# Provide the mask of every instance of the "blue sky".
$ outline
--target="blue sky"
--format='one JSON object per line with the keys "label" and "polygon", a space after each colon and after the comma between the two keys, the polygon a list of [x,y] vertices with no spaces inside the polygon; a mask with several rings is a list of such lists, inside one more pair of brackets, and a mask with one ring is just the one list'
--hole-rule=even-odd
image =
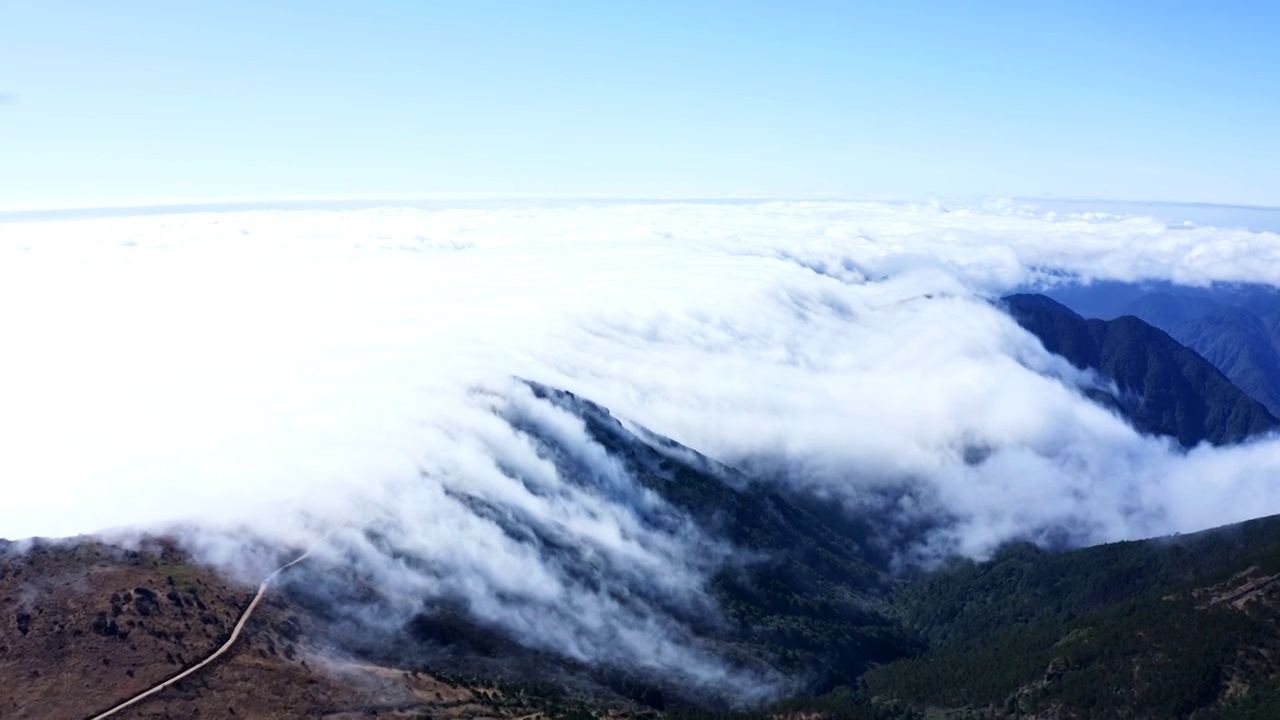
{"label": "blue sky", "polygon": [[1167,200],[1280,205],[1280,6],[1272,3],[956,2],[597,2],[78,2],[0,2],[0,207],[238,197],[461,193],[671,196],[1013,196]]}

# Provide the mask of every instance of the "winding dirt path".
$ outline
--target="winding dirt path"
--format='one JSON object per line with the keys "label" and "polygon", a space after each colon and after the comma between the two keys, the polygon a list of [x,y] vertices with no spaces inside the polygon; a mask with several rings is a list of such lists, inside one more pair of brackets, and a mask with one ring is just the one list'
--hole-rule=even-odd
{"label": "winding dirt path", "polygon": [[285,570],[305,560],[316,547],[313,546],[294,559],[274,571],[261,582],[254,597],[237,622],[227,640],[219,647],[201,661],[180,673],[145,690],[101,713],[91,716],[90,720],[103,720],[195,674],[225,654],[235,643],[249,619],[265,595],[271,582]]}

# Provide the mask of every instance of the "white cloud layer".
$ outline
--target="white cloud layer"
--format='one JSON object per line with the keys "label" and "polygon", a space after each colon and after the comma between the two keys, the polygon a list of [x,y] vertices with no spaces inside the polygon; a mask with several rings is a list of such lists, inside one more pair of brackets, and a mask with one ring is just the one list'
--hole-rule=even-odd
{"label": "white cloud layer", "polygon": [[[980,555],[1004,540],[1066,529],[1082,540],[1099,541],[1195,529],[1280,511],[1280,440],[1182,454],[1165,441],[1141,437],[1074,389],[1079,375],[987,302],[993,295],[1060,272],[1117,280],[1280,282],[1280,236],[1235,229],[1173,225],[1143,217],[1045,214],[1003,202],[963,209],[871,203],[596,204],[577,208],[239,212],[0,224],[0,438],[0,536],[62,535],[190,521],[207,530],[198,541],[228,563],[242,547],[220,541],[227,529],[249,526],[259,537],[303,545],[338,527],[330,555],[361,562],[411,614],[422,597],[450,594],[468,597],[472,610],[535,644],[587,660],[614,652],[658,670],[676,669],[716,686],[728,683],[728,671],[696,648],[681,625],[630,593],[651,586],[671,604],[700,608],[706,575],[726,551],[694,527],[650,523],[663,501],[639,488],[592,443],[575,417],[535,399],[513,376],[562,387],[723,461],[785,464],[787,480],[856,504],[870,487],[911,486],[912,512],[946,511],[955,520],[933,538],[933,549]],[[520,542],[460,498],[477,498],[511,519],[592,554],[606,570],[597,584],[579,583],[534,543]],[[568,482],[544,456],[547,436],[572,451],[592,482]],[[431,565],[431,572],[410,568],[354,530],[369,526]],[[992,450],[985,463],[964,463],[972,447]],[[515,416],[539,430],[537,438],[501,419]]]}

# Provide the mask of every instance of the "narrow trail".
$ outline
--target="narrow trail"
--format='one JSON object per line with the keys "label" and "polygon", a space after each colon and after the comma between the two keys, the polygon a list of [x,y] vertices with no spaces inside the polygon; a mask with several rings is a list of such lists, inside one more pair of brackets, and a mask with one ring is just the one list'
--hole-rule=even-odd
{"label": "narrow trail", "polygon": [[92,716],[89,720],[102,720],[136,704],[157,693],[195,674],[221,657],[234,645],[251,616],[265,595],[271,582],[285,570],[303,561],[316,549],[317,545],[308,549],[296,558],[275,570],[261,582],[253,599],[241,615],[227,640],[219,647],[201,661],[178,674],[147,689],[103,712]]}

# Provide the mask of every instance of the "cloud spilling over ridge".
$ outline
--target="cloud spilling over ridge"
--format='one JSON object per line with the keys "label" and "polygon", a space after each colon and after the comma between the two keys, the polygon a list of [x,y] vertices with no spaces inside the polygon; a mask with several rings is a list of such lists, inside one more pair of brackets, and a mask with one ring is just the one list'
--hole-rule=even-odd
{"label": "cloud spilling over ridge", "polygon": [[[579,208],[213,213],[0,225],[0,330],[11,349],[0,357],[1,476],[0,537],[67,534],[192,521],[207,531],[195,539],[211,557],[232,561],[242,549],[220,531],[247,526],[259,538],[305,546],[336,527],[330,557],[359,564],[408,615],[427,597],[464,597],[471,611],[537,646],[588,661],[617,653],[658,672],[678,670],[710,686],[731,686],[734,674],[696,645],[679,617],[705,611],[707,575],[732,550],[666,511],[662,499],[636,485],[584,432],[580,420],[533,397],[517,376],[564,388],[717,459],[752,467],[784,468],[770,477],[857,506],[876,488],[902,488],[894,512],[949,519],[919,551],[982,554],[1010,538],[1061,535],[1088,542],[1196,529],[1280,510],[1280,440],[1182,453],[1165,441],[1141,436],[1078,392],[1090,379],[1050,354],[988,301],[1005,290],[1070,274],[1101,279],[1280,282],[1280,236],[1101,214],[1060,216],[1007,204],[958,209],[869,203],[590,205]],[[549,542],[584,553],[600,574],[587,580],[543,551]]]}

